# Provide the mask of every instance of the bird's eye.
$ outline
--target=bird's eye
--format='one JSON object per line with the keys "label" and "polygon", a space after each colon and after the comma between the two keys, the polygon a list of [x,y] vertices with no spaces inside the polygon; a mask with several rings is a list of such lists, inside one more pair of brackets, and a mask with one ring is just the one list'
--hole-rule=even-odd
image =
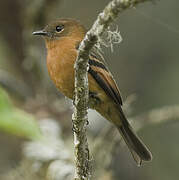
{"label": "bird's eye", "polygon": [[64,27],[62,26],[56,26],[56,30],[57,32],[61,32],[62,31]]}

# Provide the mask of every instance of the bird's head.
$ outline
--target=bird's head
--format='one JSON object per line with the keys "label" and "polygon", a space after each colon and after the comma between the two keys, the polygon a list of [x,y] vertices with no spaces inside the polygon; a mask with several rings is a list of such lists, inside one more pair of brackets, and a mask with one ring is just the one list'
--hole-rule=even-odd
{"label": "bird's head", "polygon": [[43,36],[46,41],[47,42],[52,41],[59,40],[63,38],[70,38],[75,40],[76,39],[80,39],[82,40],[86,32],[86,29],[77,21],[73,19],[69,19],[68,18],[64,19],[60,19],[48,24],[43,30],[33,32],[32,34],[34,35],[38,35]]}

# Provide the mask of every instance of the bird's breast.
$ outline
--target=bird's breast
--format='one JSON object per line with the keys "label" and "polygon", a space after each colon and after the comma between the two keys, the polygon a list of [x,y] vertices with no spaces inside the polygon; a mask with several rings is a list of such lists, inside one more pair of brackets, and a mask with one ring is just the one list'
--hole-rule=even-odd
{"label": "bird's breast", "polygon": [[49,74],[52,80],[56,86],[60,91],[62,93],[66,96],[72,99],[73,98],[74,86],[74,63],[76,59],[77,53],[78,52],[72,49],[71,51],[68,47],[67,49],[62,48],[60,49],[54,49],[50,51],[48,51],[47,60],[47,65]]}

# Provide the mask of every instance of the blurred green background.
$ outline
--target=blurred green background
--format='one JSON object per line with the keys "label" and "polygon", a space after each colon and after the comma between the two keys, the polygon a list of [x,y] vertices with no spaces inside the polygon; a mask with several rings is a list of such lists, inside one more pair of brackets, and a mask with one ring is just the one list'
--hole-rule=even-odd
{"label": "blurred green background", "polygon": [[[72,142],[71,129],[71,106],[68,102],[55,88],[48,76],[45,59],[46,55],[45,45],[42,39],[33,37],[32,32],[43,28],[48,22],[61,17],[68,17],[78,19],[89,29],[97,16],[110,0],[87,1],[81,0],[23,0],[0,0],[0,86],[3,87],[8,94],[15,107],[29,113],[39,120],[48,117],[52,117],[60,122],[64,133]],[[179,15],[179,1],[175,0],[170,1],[162,0],[155,3],[144,3],[134,8],[129,9],[120,15],[115,23],[118,25],[123,41],[118,45],[114,46],[114,51],[112,54],[109,48],[104,50],[104,56],[120,88],[124,100],[133,93],[137,97],[132,106],[132,116],[139,115],[154,109],[166,106],[171,106],[179,104],[179,85],[178,81],[179,71],[179,23],[178,19]],[[124,147],[119,148],[120,152],[112,158],[111,169],[113,172],[113,179],[133,180],[137,179],[156,180],[177,180],[179,177],[178,167],[179,159],[179,145],[178,140],[179,134],[177,121],[173,121],[177,117],[169,120],[168,123],[155,124],[140,130],[139,134],[145,142],[150,147],[154,157],[152,162],[144,164],[141,168],[137,168]],[[18,165],[22,158],[21,149],[22,143],[26,140],[9,134],[8,132],[0,131],[0,174],[6,173]],[[92,111],[91,117],[99,118]],[[99,129],[105,121],[101,121],[98,125]],[[2,119],[2,115],[0,113],[0,123]],[[91,134],[97,134],[91,130]],[[93,123],[89,125],[93,127]]]}

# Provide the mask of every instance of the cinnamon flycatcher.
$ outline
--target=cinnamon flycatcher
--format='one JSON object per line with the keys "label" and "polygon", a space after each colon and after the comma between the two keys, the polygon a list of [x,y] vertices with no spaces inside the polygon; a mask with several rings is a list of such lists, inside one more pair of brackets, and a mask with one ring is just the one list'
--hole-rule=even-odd
{"label": "cinnamon flycatcher", "polygon": [[[132,128],[126,118],[123,112],[122,107],[122,101],[119,90],[116,83],[108,69],[103,62],[101,57],[96,53],[92,52],[89,57],[89,68],[88,72],[89,86],[89,104],[90,108],[94,109],[98,112],[104,117],[115,125],[124,139],[134,159],[137,163],[137,165],[141,165],[142,160],[149,161],[153,158],[151,153],[134,132]],[[74,64],[77,57],[77,50],[78,46],[85,36],[86,30],[79,22],[73,19],[60,19],[54,22],[53,22],[46,26],[43,30],[39,31],[33,32],[33,35],[40,35],[44,37],[46,45],[47,51],[47,63],[48,71],[52,80],[55,84],[59,91],[69,98],[73,100],[74,88]]]}

